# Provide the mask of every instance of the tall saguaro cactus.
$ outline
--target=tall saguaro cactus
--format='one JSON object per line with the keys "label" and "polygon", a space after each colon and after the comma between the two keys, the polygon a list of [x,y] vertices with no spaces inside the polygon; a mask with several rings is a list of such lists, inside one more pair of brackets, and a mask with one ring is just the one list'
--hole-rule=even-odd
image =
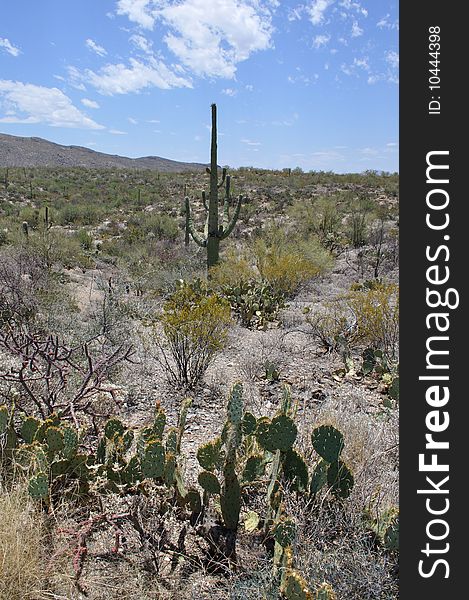
{"label": "tall saguaro cactus", "polygon": [[[221,183],[218,182],[217,163],[217,112],[216,105],[212,103],[211,110],[212,119],[211,140],[211,157],[210,168],[206,170],[210,176],[210,188],[208,202],[204,191],[202,196],[207,215],[204,236],[197,233],[193,224],[189,197],[185,196],[186,229],[199,246],[207,248],[207,266],[208,270],[219,262],[219,249],[220,241],[227,238],[233,230],[238,218],[242,202],[242,195],[239,196],[233,213],[230,219],[230,177],[226,175],[226,171],[224,168]],[[225,184],[225,191],[223,205],[223,220],[219,225],[219,200],[218,196],[219,190]]]}

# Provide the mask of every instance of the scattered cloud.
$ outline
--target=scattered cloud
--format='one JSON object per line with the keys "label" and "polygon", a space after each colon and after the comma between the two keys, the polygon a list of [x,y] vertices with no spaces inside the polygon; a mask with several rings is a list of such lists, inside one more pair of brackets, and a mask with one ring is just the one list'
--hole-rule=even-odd
{"label": "scattered cloud", "polygon": [[362,35],[363,35],[364,30],[360,27],[357,21],[354,21],[352,25],[351,37],[356,38],[354,37],[359,37]]}
{"label": "scattered cloud", "polygon": [[368,11],[357,2],[353,2],[352,0],[340,0],[342,1],[338,4],[343,8],[351,12],[354,11],[360,14],[365,17],[369,16],[368,15]]}
{"label": "scattered cloud", "polygon": [[142,35],[135,34],[130,37],[130,41],[140,50],[146,54],[153,55],[152,45],[154,43]]}
{"label": "scattered cloud", "polygon": [[238,92],[235,90],[231,88],[227,88],[222,90],[222,94],[232,97],[236,96]]}
{"label": "scattered cloud", "polygon": [[306,10],[309,15],[310,21],[315,25],[321,25],[325,20],[325,13],[328,8],[333,4],[334,0],[313,0],[310,5],[306,7]]}
{"label": "scattered cloud", "polygon": [[106,55],[107,55],[107,51],[101,46],[91,39],[87,39],[85,43],[86,47],[93,52],[98,55],[102,57]]}
{"label": "scattered cloud", "polygon": [[127,132],[116,129],[109,129],[109,133],[110,133],[114,135],[127,135]]}
{"label": "scattered cloud", "polygon": [[22,52],[19,48],[12,44],[8,38],[1,38],[0,36],[0,49],[2,49],[9,54],[15,57],[20,56],[18,55]]}
{"label": "scattered cloud", "polygon": [[259,142],[254,141],[247,139],[241,139],[241,142],[249,146],[261,146],[261,143]]}
{"label": "scattered cloud", "polygon": [[327,45],[331,38],[331,36],[327,34],[319,34],[321,35],[316,35],[314,39],[313,40],[313,47],[317,49],[318,49],[323,46]]}
{"label": "scattered cloud", "polygon": [[397,52],[393,51],[387,51],[385,55],[385,59],[388,64],[394,69],[398,69],[399,65],[399,55]]}
{"label": "scattered cloud", "polygon": [[44,123],[50,126],[87,129],[102,129],[105,128],[82,113],[62,91],[55,87],[51,88],[16,81],[0,80],[0,106],[8,115],[0,119],[0,122],[9,123]]}
{"label": "scattered cloud", "polygon": [[105,65],[98,73],[88,69],[82,73],[73,67],[69,67],[69,73],[74,83],[79,84],[81,80],[93,86],[100,94],[109,96],[137,92],[149,87],[155,87],[163,89],[169,89],[177,87],[192,87],[191,82],[187,79],[177,76],[162,62],[154,58],[144,62],[130,58],[130,66],[121,63]]}
{"label": "scattered cloud", "polygon": [[127,117],[129,118],[127,119],[131,124],[136,125],[138,124],[138,122],[135,118],[131,117]]}
{"label": "scattered cloud", "polygon": [[379,20],[376,24],[378,28],[383,29],[398,30],[399,28],[399,22],[397,19],[393,21],[390,21],[390,14],[387,14]]}
{"label": "scattered cloud", "polygon": [[99,108],[99,104],[95,101],[86,98],[82,98],[84,99],[81,99],[81,102],[85,107],[90,108],[97,109]]}

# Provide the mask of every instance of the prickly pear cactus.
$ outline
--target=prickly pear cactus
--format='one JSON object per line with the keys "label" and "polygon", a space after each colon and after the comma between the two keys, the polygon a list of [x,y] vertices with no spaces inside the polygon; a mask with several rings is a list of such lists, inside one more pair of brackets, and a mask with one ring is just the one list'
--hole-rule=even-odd
{"label": "prickly pear cactus", "polygon": [[354,484],[354,479],[352,473],[344,462],[340,460],[338,460],[329,465],[327,473],[327,480],[332,492],[336,497],[344,499],[348,497],[350,494]]}
{"label": "prickly pear cactus", "polygon": [[64,440],[63,435],[61,431],[58,427],[52,426],[48,427],[45,433],[45,442],[47,445],[49,452],[53,454],[58,454],[64,447]]}
{"label": "prickly pear cactus", "polygon": [[29,480],[28,489],[30,495],[33,499],[38,500],[45,500],[49,497],[49,492],[48,479],[46,473],[40,472],[34,476]]}
{"label": "prickly pear cactus", "polygon": [[276,450],[287,451],[293,446],[297,436],[297,428],[293,420],[289,417],[285,415],[280,415],[273,418],[269,426],[266,428],[264,424],[260,430],[258,423],[258,428],[256,434],[258,441],[261,445],[264,448],[270,452],[275,452]]}
{"label": "prickly pear cactus", "polygon": [[255,417],[251,413],[247,412],[243,415],[242,426],[242,433],[246,436],[254,434],[257,426],[257,421]]}
{"label": "prickly pear cactus", "polygon": [[282,591],[287,600],[316,600],[309,588],[307,583],[303,577],[301,577],[299,573],[293,569],[289,569],[286,574]]}
{"label": "prickly pear cactus", "polygon": [[210,494],[219,494],[221,490],[220,484],[216,475],[208,471],[204,471],[199,474],[198,479],[198,484],[202,487],[204,491]]}
{"label": "prickly pear cactus", "polygon": [[312,435],[312,444],[317,453],[325,460],[329,463],[332,463],[339,460],[339,458],[344,446],[344,441],[342,433],[332,426],[323,425],[313,430]]}
{"label": "prickly pear cactus", "polygon": [[290,490],[301,492],[307,490],[309,477],[306,463],[304,459],[299,453],[292,449],[289,449],[285,454],[283,459],[282,470],[284,476],[290,484]]}
{"label": "prickly pear cactus", "polygon": [[155,411],[155,415],[152,428],[152,432],[154,437],[160,440],[163,438],[164,429],[166,424],[166,415],[161,407],[157,406]]}
{"label": "prickly pear cactus", "polygon": [[145,447],[143,456],[141,462],[142,473],[145,478],[151,478],[155,479],[163,476],[165,467],[165,452],[161,443],[157,441],[150,441]]}
{"label": "prickly pear cactus", "polygon": [[327,482],[327,477],[329,465],[326,461],[322,460],[316,465],[311,477],[310,488],[310,495],[314,496],[319,493],[322,488]]}
{"label": "prickly pear cactus", "polygon": [[279,522],[275,524],[273,532],[275,541],[281,546],[285,548],[292,545],[295,538],[296,532],[296,526],[294,521],[290,518],[282,517]]}
{"label": "prickly pear cactus", "polygon": [[115,418],[110,418],[106,423],[104,429],[105,437],[109,440],[113,440],[115,435],[122,436],[125,431],[125,427],[119,419]]}
{"label": "prickly pear cactus", "polygon": [[26,417],[21,426],[20,431],[21,436],[25,442],[29,444],[33,442],[36,433],[40,425],[40,421],[33,417],[29,416]]}
{"label": "prickly pear cactus", "polygon": [[206,444],[199,447],[197,451],[197,459],[199,463],[202,468],[209,471],[213,471],[216,467],[220,465],[222,461],[222,454],[221,452],[222,442],[221,438],[216,438],[216,439]]}
{"label": "prickly pear cactus", "polygon": [[257,480],[261,478],[264,474],[266,465],[264,456],[260,455],[252,455],[248,457],[248,458],[241,476],[241,481],[250,483]]}

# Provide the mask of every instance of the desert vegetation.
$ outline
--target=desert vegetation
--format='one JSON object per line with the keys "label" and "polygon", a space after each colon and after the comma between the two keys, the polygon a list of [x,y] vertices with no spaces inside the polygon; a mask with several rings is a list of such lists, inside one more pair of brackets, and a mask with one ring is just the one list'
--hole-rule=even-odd
{"label": "desert vegetation", "polygon": [[398,175],[372,172],[358,174],[221,168],[216,161],[216,111],[213,117],[211,163],[207,170],[179,173],[132,169],[46,168],[0,168],[0,536],[0,597],[5,600],[66,598],[288,600],[390,600],[398,597],[398,422],[399,398]]}

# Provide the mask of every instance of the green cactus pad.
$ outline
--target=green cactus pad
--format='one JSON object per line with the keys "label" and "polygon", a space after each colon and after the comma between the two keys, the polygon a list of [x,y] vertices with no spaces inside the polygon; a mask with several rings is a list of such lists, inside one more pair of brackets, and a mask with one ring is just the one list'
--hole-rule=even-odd
{"label": "green cactus pad", "polygon": [[63,454],[66,458],[70,458],[77,452],[78,448],[78,444],[79,440],[77,431],[71,427],[65,427],[63,430],[63,443],[64,445],[63,450]]}
{"label": "green cactus pad", "polygon": [[308,471],[307,466],[303,457],[293,449],[289,449],[285,454],[283,462],[283,473],[285,477],[290,483],[290,488],[294,491],[301,492],[306,490],[308,486]]}
{"label": "green cactus pad", "polygon": [[311,477],[310,488],[310,495],[314,496],[326,485],[327,481],[327,476],[329,465],[327,462],[322,459],[316,466],[313,472]]}
{"label": "green cactus pad", "polygon": [[313,430],[312,435],[312,444],[317,453],[325,460],[329,463],[337,462],[344,446],[344,441],[342,433],[332,426],[323,425]]}
{"label": "green cactus pad", "polygon": [[283,518],[275,524],[273,532],[275,540],[278,544],[284,548],[292,545],[295,538],[296,532],[296,526],[293,520],[289,518]]}
{"label": "green cactus pad", "polygon": [[[29,416],[26,417],[21,426],[20,432],[21,436],[25,442],[29,444],[33,442],[36,433],[41,423],[38,419],[33,417]],[[1,423],[0,426],[1,429]]]}
{"label": "green cactus pad", "polygon": [[243,387],[241,383],[236,383],[231,389],[229,396],[228,402],[227,413],[227,417],[229,422],[236,426],[241,423],[243,416]]}
{"label": "green cactus pad", "polygon": [[241,478],[243,482],[251,482],[255,481],[259,479],[264,475],[265,471],[265,461],[263,455],[253,455],[248,457]]}
{"label": "green cactus pad", "polygon": [[216,438],[216,439],[206,444],[199,447],[197,451],[197,459],[201,467],[206,470],[211,471],[216,467],[220,465],[222,459],[221,450],[222,443],[221,438]]}
{"label": "green cactus pad", "polygon": [[270,452],[275,452],[276,450],[287,451],[292,447],[296,439],[297,433],[297,428],[293,420],[289,417],[285,415],[279,415],[272,420],[268,428],[262,425],[257,427],[256,436],[261,446]]}
{"label": "green cactus pad", "polygon": [[354,479],[352,473],[343,461],[339,460],[330,464],[327,473],[327,480],[333,494],[338,497],[343,499],[347,498],[350,494],[354,484]]}
{"label": "green cactus pad", "polygon": [[153,436],[162,441],[164,429],[166,424],[166,415],[161,407],[157,407],[156,412],[155,410],[155,415],[152,428],[152,432]]}
{"label": "green cactus pad", "polygon": [[242,426],[242,433],[247,436],[251,435],[255,432],[257,425],[257,421],[255,417],[251,413],[247,412],[243,415]]}
{"label": "green cactus pad", "polygon": [[204,471],[199,474],[198,478],[198,482],[200,486],[204,489],[204,491],[210,494],[219,494],[221,489],[218,479],[214,474],[209,471]]}
{"label": "green cactus pad", "polygon": [[165,460],[165,452],[161,443],[157,441],[151,441],[146,445],[141,463],[142,473],[145,478],[151,478],[155,479],[164,476]]}
{"label": "green cactus pad", "polygon": [[230,529],[235,530],[238,525],[241,506],[241,489],[235,473],[231,471],[225,474],[225,479],[222,491],[220,495],[220,505],[224,523],[227,528]]}
{"label": "green cactus pad", "polygon": [[115,435],[122,436],[125,431],[125,427],[119,419],[115,418],[110,418],[106,423],[104,429],[105,437],[109,440],[113,440]]}
{"label": "green cactus pad", "polygon": [[129,451],[132,446],[132,445],[134,438],[134,433],[132,430],[128,429],[129,430],[126,430],[122,437],[122,441],[123,451],[125,453]]}
{"label": "green cactus pad", "polygon": [[41,472],[30,478],[28,486],[28,491],[31,497],[36,500],[46,500],[49,495],[49,490],[48,479],[46,473]]}
{"label": "green cactus pad", "polygon": [[6,430],[8,426],[9,420],[9,413],[8,409],[6,405],[1,405],[0,408],[0,435],[4,433],[5,433]]}
{"label": "green cactus pad", "polygon": [[376,364],[376,358],[375,351],[371,348],[366,348],[362,354],[363,362],[362,367],[362,371],[365,376],[371,374]]}
{"label": "green cactus pad", "polygon": [[45,441],[47,445],[50,452],[56,454],[61,451],[64,447],[64,440],[62,432],[58,427],[52,426],[48,427],[45,433]]}
{"label": "green cactus pad", "polygon": [[171,452],[166,451],[166,460],[164,474],[164,478],[165,484],[169,487],[173,485],[175,481],[175,475],[177,466],[177,462],[175,454]]}
{"label": "green cactus pad", "polygon": [[309,589],[308,585],[304,578],[299,575],[299,573],[292,569],[289,569],[285,576],[285,584],[283,589],[283,593],[288,600],[314,600],[313,595]]}
{"label": "green cactus pad", "polygon": [[167,433],[165,447],[166,445],[166,451],[175,454],[177,454],[178,441],[178,431],[180,431],[176,428],[170,428]]}
{"label": "green cactus pad", "polygon": [[391,398],[397,402],[399,401],[399,377],[394,377],[388,389],[388,394]]}
{"label": "green cactus pad", "polygon": [[70,465],[69,459],[63,459],[55,460],[51,463],[50,468],[51,479],[53,480],[60,476],[65,475],[69,469]]}
{"label": "green cactus pad", "polygon": [[121,478],[123,482],[129,485],[133,485],[139,481],[143,479],[138,455],[132,456],[127,464],[122,471]]}
{"label": "green cactus pad", "polygon": [[58,423],[55,417],[54,419],[50,417],[43,421],[38,428],[35,434],[34,440],[42,443],[45,439],[45,433],[49,427],[60,427],[60,420]]}

